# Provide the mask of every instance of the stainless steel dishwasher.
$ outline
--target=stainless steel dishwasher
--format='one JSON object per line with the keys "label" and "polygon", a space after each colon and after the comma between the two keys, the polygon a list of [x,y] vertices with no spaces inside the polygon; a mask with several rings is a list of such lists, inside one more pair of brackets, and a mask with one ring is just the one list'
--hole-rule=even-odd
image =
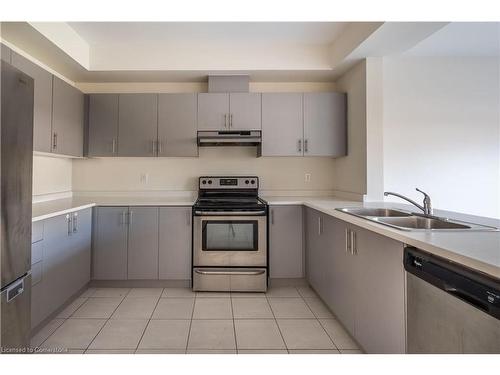
{"label": "stainless steel dishwasher", "polygon": [[407,353],[500,353],[500,281],[488,276],[414,248],[409,247],[405,249],[404,263],[407,274]]}

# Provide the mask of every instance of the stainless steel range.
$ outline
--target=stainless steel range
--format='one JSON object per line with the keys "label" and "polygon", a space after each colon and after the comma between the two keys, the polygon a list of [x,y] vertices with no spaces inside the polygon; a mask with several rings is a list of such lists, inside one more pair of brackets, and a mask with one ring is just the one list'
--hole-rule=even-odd
{"label": "stainless steel range", "polygon": [[193,207],[193,291],[266,291],[268,271],[267,233],[268,229],[267,221],[268,213],[267,203],[258,196],[259,179],[255,176],[222,177],[218,176],[199,177],[199,190],[198,199]]}

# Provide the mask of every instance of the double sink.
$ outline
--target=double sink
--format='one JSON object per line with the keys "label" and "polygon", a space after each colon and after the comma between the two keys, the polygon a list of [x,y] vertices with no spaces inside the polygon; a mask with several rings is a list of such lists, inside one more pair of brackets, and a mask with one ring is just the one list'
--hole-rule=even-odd
{"label": "double sink", "polygon": [[445,231],[468,230],[493,231],[498,230],[497,228],[488,226],[445,218],[409,212],[403,210],[386,208],[339,208],[336,210],[349,214],[398,229],[410,231]]}

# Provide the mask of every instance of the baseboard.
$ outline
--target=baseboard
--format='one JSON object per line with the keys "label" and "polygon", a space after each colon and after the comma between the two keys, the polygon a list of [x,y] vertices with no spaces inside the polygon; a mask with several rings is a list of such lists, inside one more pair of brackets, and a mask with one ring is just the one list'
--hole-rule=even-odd
{"label": "baseboard", "polygon": [[304,278],[272,278],[270,279],[269,280],[269,285],[270,287],[291,286],[307,286],[308,284],[307,280]]}
{"label": "baseboard", "polygon": [[90,280],[89,287],[113,287],[136,288],[150,288],[181,287],[191,287],[191,280]]}

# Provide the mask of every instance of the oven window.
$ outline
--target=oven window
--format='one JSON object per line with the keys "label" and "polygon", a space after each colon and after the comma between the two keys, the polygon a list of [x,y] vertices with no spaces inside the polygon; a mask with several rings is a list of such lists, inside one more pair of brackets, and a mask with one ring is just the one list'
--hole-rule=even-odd
{"label": "oven window", "polygon": [[205,220],[202,226],[202,251],[258,251],[258,221],[254,220],[234,221],[215,221]]}

